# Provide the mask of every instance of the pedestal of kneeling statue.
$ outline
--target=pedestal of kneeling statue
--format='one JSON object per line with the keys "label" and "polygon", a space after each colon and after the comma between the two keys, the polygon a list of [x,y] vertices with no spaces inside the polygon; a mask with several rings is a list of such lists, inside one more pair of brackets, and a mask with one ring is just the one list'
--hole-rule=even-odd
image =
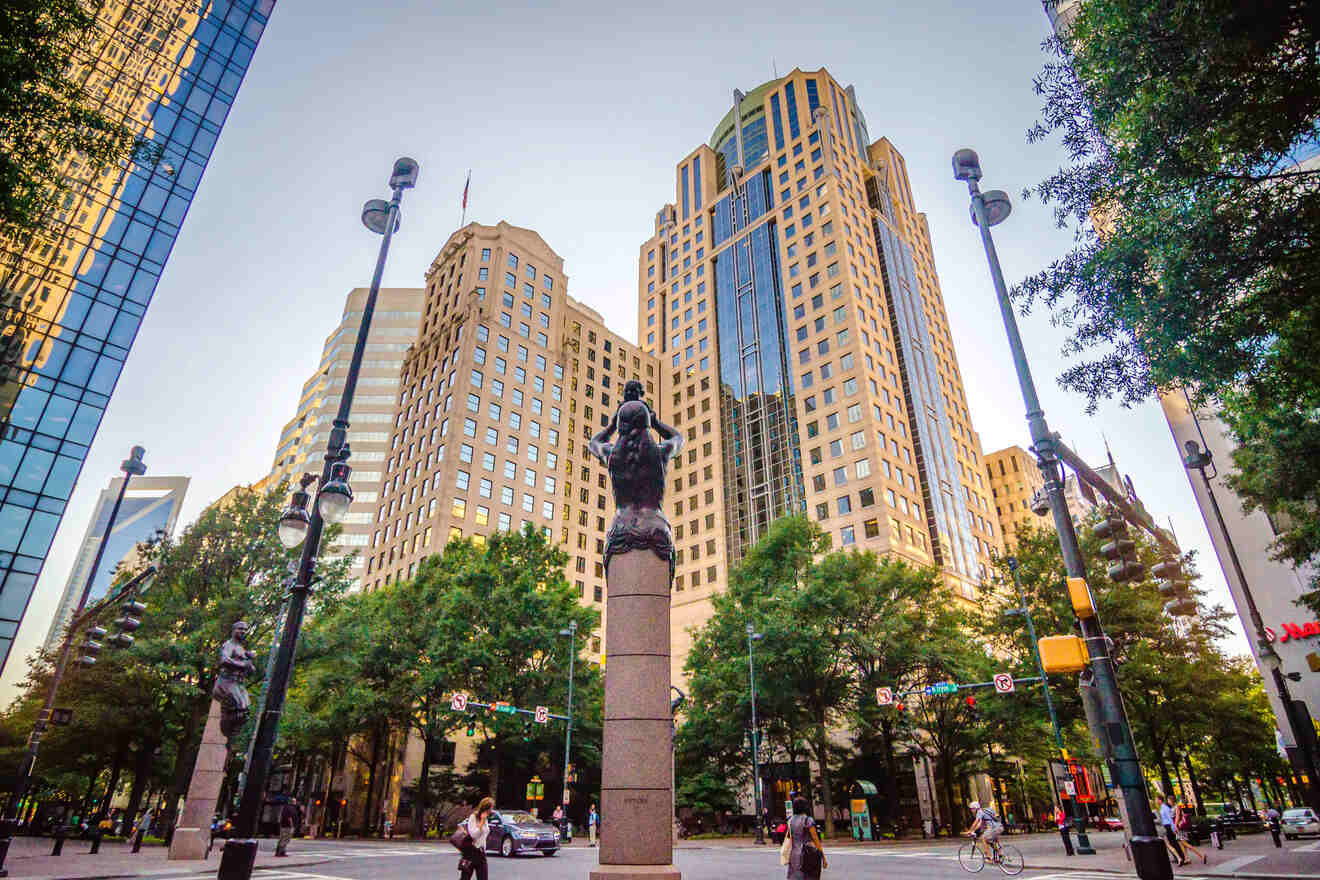
{"label": "pedestal of kneeling statue", "polygon": [[[674,817],[670,701],[670,596],[674,551],[669,525],[660,509],[668,461],[683,444],[678,432],[658,420],[642,398],[642,385],[634,380],[625,385],[624,401],[607,428],[593,438],[589,449],[606,463],[610,473],[616,509],[605,552],[607,587],[606,618],[606,649],[609,658],[605,678],[601,810],[600,865],[590,872],[590,880],[681,880],[672,862]],[[657,444],[650,434],[654,429],[663,441]],[[616,429],[619,435],[616,443],[608,442]]]}
{"label": "pedestal of kneeling statue", "polygon": [[228,751],[226,740],[220,728],[221,707],[219,702],[213,699],[181,816],[172,838],[168,854],[168,860],[200,860],[206,857],[210,843],[211,827],[215,809],[224,780]]}

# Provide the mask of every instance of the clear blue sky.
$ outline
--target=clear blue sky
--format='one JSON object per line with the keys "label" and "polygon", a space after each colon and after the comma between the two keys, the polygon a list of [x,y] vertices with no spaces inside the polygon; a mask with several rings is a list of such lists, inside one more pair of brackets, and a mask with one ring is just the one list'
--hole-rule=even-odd
{"label": "clear blue sky", "polygon": [[[730,105],[732,88],[750,89],[779,72],[825,66],[842,82],[854,84],[873,137],[888,136],[905,156],[918,207],[929,215],[937,264],[975,426],[986,450],[1028,444],[1017,386],[976,231],[969,221],[965,188],[950,177],[950,155],[961,146],[980,151],[988,187],[1014,194],[1015,212],[995,233],[1010,283],[1067,250],[1071,236],[1053,228],[1047,210],[1016,195],[1054,170],[1063,158],[1056,146],[1025,143],[1040,103],[1031,88],[1050,26],[1037,0],[946,0],[833,3],[804,17],[800,3],[665,3],[452,4],[404,0],[374,4],[280,0],[255,58],[131,354],[47,563],[5,679],[11,679],[46,628],[95,498],[133,443],[145,445],[151,473],[193,477],[183,523],[222,492],[267,473],[277,440],[350,288],[367,284],[379,240],[358,223],[362,201],[383,195],[392,159],[409,154],[422,163],[384,279],[386,286],[421,286],[424,271],[459,220],[459,199],[467,169],[473,169],[468,219],[533,227],[565,260],[570,294],[599,310],[625,337],[636,337],[637,252],[660,205],[673,200],[675,163],[706,138]],[[1171,521],[1182,546],[1197,550],[1214,597],[1228,605],[1227,592],[1167,427],[1153,403],[1130,411],[1111,404],[1088,418],[1083,401],[1056,388],[1063,334],[1037,313],[1021,323],[1051,425],[1092,462],[1103,460],[1102,432],[1156,518]]]}

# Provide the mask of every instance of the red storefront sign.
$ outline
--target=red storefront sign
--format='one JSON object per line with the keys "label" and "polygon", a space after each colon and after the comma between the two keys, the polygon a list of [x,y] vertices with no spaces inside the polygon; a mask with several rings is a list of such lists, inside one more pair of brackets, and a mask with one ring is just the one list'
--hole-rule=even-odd
{"label": "red storefront sign", "polygon": [[1288,642],[1289,640],[1320,636],[1320,621],[1310,621],[1305,623],[1287,622],[1280,623],[1283,632],[1279,637],[1280,643]]}

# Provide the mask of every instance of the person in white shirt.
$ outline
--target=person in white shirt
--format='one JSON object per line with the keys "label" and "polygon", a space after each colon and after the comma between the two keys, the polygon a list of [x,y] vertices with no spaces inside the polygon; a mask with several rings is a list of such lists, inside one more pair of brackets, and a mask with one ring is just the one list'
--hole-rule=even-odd
{"label": "person in white shirt", "polygon": [[1160,822],[1164,830],[1168,847],[1177,857],[1179,866],[1187,865],[1188,861],[1177,836],[1175,825],[1174,799],[1173,795],[1167,795],[1159,810]]}
{"label": "person in white shirt", "polygon": [[460,867],[460,880],[472,880],[474,872],[478,880],[488,880],[488,870],[485,847],[489,831],[488,819],[494,804],[493,798],[484,797],[478,804],[476,809],[463,824],[471,839],[468,845],[462,849],[463,858]]}

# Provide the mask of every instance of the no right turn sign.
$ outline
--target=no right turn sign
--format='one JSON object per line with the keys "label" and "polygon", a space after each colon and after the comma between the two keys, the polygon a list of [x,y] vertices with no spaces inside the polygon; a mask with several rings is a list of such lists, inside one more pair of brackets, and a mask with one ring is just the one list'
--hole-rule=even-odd
{"label": "no right turn sign", "polygon": [[1010,693],[1014,692],[1015,688],[1014,680],[1012,674],[1003,673],[994,675],[993,681],[994,687],[997,693]]}
{"label": "no right turn sign", "polygon": [[885,687],[876,688],[876,697],[878,705],[889,705],[893,703],[893,698],[892,689]]}

